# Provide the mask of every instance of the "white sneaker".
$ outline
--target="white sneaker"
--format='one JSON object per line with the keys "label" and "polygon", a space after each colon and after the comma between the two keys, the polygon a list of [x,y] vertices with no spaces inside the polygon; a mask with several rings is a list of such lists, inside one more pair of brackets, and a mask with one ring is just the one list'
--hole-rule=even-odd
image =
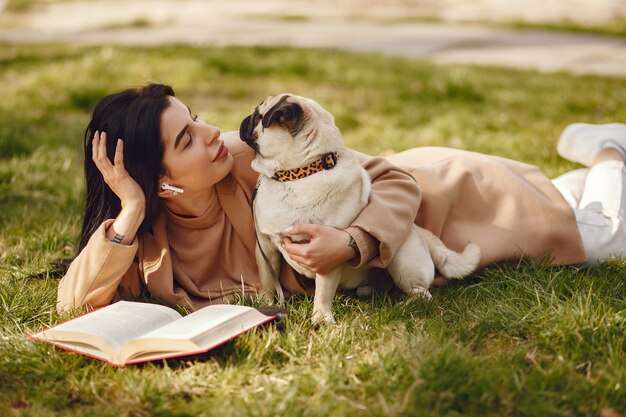
{"label": "white sneaker", "polygon": [[557,151],[560,156],[571,161],[580,163],[586,166],[591,166],[598,153],[610,142],[619,146],[626,151],[626,124],[621,123],[599,124],[576,123],[570,125],[564,130],[559,139],[557,146]]}

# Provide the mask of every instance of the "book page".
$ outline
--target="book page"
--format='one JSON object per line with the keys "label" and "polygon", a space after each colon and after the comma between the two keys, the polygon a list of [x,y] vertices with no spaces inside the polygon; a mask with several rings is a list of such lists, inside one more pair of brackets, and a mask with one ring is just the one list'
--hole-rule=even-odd
{"label": "book page", "polygon": [[[47,339],[54,340],[54,334],[71,333],[83,333],[99,337],[111,345],[113,351],[119,351],[129,341],[182,317],[179,313],[169,307],[153,304],[134,302],[121,301],[56,326],[40,333]],[[66,337],[62,338],[67,341]]]}
{"label": "book page", "polygon": [[72,352],[79,353],[111,363],[111,358],[100,350],[96,348],[92,345],[79,342],[64,343],[62,342],[52,342],[52,344],[60,348],[65,349]]}
{"label": "book page", "polygon": [[157,339],[192,340],[206,332],[207,330],[215,328],[244,314],[258,313],[259,319],[259,323],[268,317],[251,307],[235,305],[211,305],[188,315],[177,321],[164,326],[140,337],[139,339]]}

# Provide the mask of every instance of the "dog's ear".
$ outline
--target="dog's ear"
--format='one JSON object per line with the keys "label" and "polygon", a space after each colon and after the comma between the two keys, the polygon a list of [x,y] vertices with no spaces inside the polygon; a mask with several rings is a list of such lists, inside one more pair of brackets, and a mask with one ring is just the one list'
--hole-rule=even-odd
{"label": "dog's ear", "polygon": [[267,128],[276,123],[281,127],[285,127],[292,131],[297,127],[304,112],[301,106],[297,103],[286,102],[286,99],[290,96],[284,96],[280,101],[271,108],[263,115],[262,124],[263,128]]}
{"label": "dog's ear", "polygon": [[[255,142],[254,133],[254,127],[255,127],[253,123],[254,115],[248,115],[242,122],[240,126],[239,135],[240,135],[240,139],[246,143],[255,150],[257,150],[258,146]],[[258,111],[254,113],[258,115]]]}

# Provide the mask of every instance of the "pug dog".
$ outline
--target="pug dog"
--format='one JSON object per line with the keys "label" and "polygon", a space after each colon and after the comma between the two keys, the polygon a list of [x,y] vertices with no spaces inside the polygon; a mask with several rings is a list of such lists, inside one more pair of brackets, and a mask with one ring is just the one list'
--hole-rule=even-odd
{"label": "pug dog", "polygon": [[[288,228],[296,223],[313,223],[329,225],[341,229],[347,228],[367,204],[371,188],[371,180],[353,152],[344,146],[341,133],[335,124],[333,116],[312,99],[286,93],[267,97],[240,125],[240,137],[257,153],[251,167],[260,174],[253,206],[257,238],[256,255],[261,283],[261,293],[271,302],[277,296],[283,301],[282,289],[278,281],[281,255],[291,267],[304,276],[316,280],[312,322],[335,323],[332,311],[332,304],[337,288],[356,289],[359,295],[370,293],[366,268],[354,269],[345,264],[322,276],[304,267],[291,259],[281,244]],[[462,278],[475,270],[480,259],[480,248],[471,242],[459,253],[449,250],[434,234],[413,224],[409,234],[386,269],[399,289],[410,295],[430,299],[431,295],[428,290],[435,276],[435,266],[441,274],[448,278]],[[307,240],[307,236],[290,236],[294,242]]]}

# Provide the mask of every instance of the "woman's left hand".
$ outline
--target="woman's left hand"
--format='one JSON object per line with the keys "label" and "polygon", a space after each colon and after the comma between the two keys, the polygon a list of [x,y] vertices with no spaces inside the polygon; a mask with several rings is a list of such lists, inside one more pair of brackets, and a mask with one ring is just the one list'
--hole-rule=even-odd
{"label": "woman's left hand", "polygon": [[322,274],[329,272],[355,256],[353,249],[348,245],[350,241],[350,235],[345,231],[329,226],[317,224],[296,224],[286,232],[290,235],[308,235],[310,238],[308,243],[294,243],[289,237],[285,237],[282,242],[291,259],[297,262],[307,268],[317,273]]}

